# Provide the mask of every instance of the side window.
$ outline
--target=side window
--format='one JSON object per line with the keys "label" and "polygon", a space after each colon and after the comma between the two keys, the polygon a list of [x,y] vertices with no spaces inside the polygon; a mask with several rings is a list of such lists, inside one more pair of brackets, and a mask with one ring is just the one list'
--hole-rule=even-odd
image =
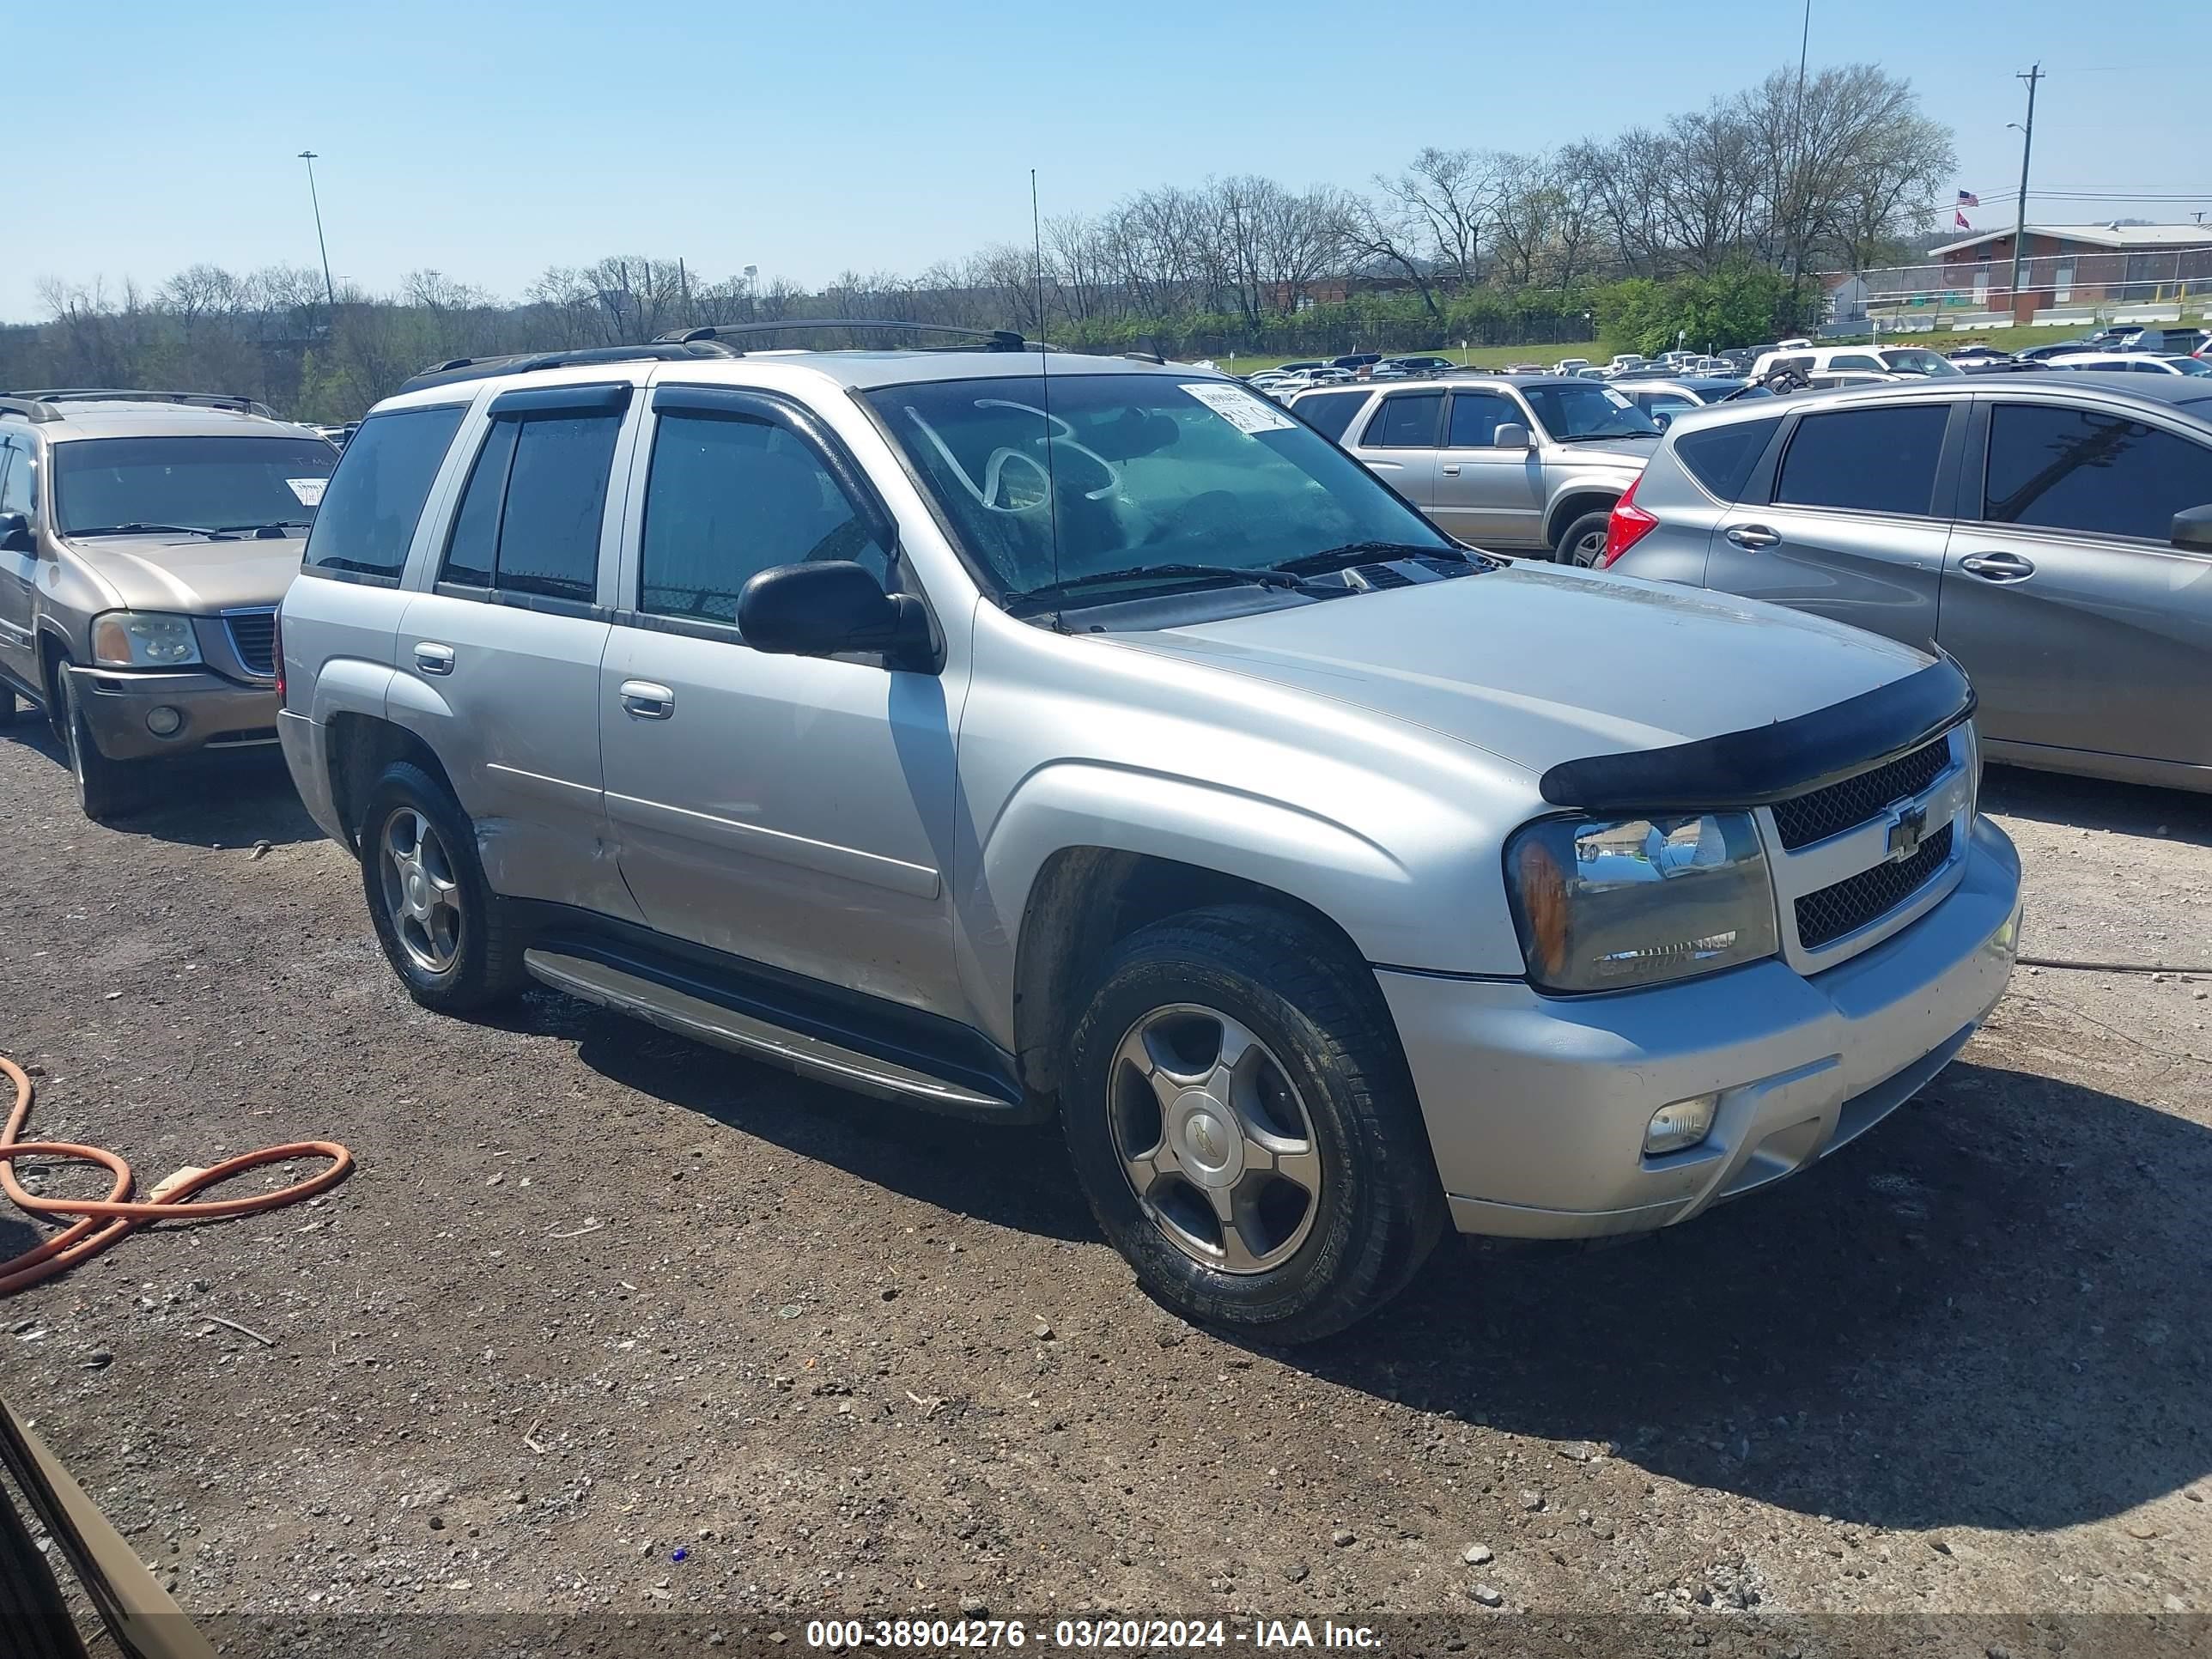
{"label": "side window", "polygon": [[303,554],[303,568],[351,572],[395,583],[400,575],[427,497],[464,412],[462,405],[441,405],[373,415],[362,422],[343,453],[325,491]]}
{"label": "side window", "polygon": [[1707,426],[1681,433],[1674,444],[1676,457],[1698,482],[1719,500],[1733,502],[1738,500],[1759,460],[1782,421],[1780,416]]}
{"label": "side window", "polygon": [[1984,517],[1993,522],[2166,542],[2174,514],[2212,502],[2212,449],[2149,425],[2099,412],[2051,405],[1997,405],[1991,410]]}
{"label": "side window", "polygon": [[734,624],[739,592],[752,575],[775,566],[811,561],[848,560],[860,563],[882,580],[889,580],[889,556],[812,447],[781,426],[748,418],[667,411],[658,417],[647,484],[641,556],[640,610],[653,614]]}
{"label": "side window", "polygon": [[1492,447],[1498,426],[1503,423],[1527,423],[1516,404],[1497,392],[1454,392],[1451,401],[1447,445],[1448,448]]}
{"label": "side window", "polygon": [[623,417],[619,410],[495,421],[477,461],[453,526],[441,580],[588,604],[595,598],[602,525],[613,453]]}
{"label": "side window", "polygon": [[1442,392],[1397,394],[1385,398],[1378,410],[1370,417],[1363,441],[1364,447],[1431,448],[1436,447],[1438,421],[1443,399]]}
{"label": "side window", "polygon": [[27,451],[17,444],[0,440],[0,513],[21,513],[33,520],[31,461]]}
{"label": "side window", "polygon": [[1881,371],[1886,368],[1883,363],[1870,355],[1845,353],[1832,356],[1828,365],[1832,369]]}
{"label": "side window", "polygon": [[1922,515],[1930,511],[1934,483],[1950,405],[1941,402],[1810,415],[1801,419],[1784,457],[1773,497],[1776,503]]}
{"label": "side window", "polygon": [[1333,440],[1340,440],[1370,394],[1363,392],[1318,395],[1298,399],[1294,412],[1315,428]]}

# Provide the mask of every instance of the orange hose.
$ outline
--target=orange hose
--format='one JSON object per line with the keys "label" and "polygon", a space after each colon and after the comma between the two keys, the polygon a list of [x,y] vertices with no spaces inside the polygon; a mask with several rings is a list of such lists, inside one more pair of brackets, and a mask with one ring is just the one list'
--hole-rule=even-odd
{"label": "orange hose", "polygon": [[[321,1139],[287,1143],[240,1155],[191,1175],[155,1200],[132,1200],[133,1173],[124,1158],[109,1150],[76,1143],[19,1140],[32,1106],[33,1085],[21,1066],[0,1054],[0,1073],[13,1084],[15,1101],[0,1133],[0,1191],[21,1209],[36,1216],[76,1217],[73,1223],[38,1246],[0,1263],[0,1296],[15,1292],[79,1265],[140,1227],[161,1220],[221,1218],[262,1212],[317,1194],[332,1187],[351,1170],[352,1157],[343,1146]],[[112,1174],[115,1182],[104,1200],[46,1198],[31,1194],[19,1184],[11,1168],[15,1158],[36,1156],[99,1164]],[[258,1166],[307,1157],[328,1158],[331,1167],[274,1193],[228,1200],[185,1201],[190,1194]]]}

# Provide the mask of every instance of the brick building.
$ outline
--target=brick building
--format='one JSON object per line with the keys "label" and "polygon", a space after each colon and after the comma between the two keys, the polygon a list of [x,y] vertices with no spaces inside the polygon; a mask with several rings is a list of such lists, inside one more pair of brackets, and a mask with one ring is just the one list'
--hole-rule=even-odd
{"label": "brick building", "polygon": [[2030,225],[2027,227],[2019,294],[2011,293],[2014,233],[2009,228],[1977,234],[1934,248],[1929,256],[1941,264],[1946,303],[1968,305],[1978,311],[2009,311],[2018,322],[2031,321],[2037,313],[2128,303],[2176,302],[2212,297],[2212,227],[2203,225]]}

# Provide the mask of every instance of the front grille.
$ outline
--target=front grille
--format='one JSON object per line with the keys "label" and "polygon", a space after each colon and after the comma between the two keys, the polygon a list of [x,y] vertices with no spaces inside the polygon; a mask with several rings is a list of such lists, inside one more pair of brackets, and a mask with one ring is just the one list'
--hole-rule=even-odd
{"label": "front grille", "polygon": [[263,677],[273,677],[276,617],[274,611],[234,612],[225,617],[233,647],[242,665],[251,673]]}
{"label": "front grille", "polygon": [[1948,823],[1925,839],[1913,856],[1898,862],[1883,864],[1795,901],[1796,922],[1801,945],[1808,950],[1817,949],[1876,921],[1905,902],[1941,870],[1950,854],[1954,828]]}
{"label": "front grille", "polygon": [[1896,802],[1923,792],[1948,765],[1950,752],[1948,738],[1941,738],[1909,755],[1835,784],[1778,805],[1772,809],[1783,848],[1793,851],[1872,820]]}

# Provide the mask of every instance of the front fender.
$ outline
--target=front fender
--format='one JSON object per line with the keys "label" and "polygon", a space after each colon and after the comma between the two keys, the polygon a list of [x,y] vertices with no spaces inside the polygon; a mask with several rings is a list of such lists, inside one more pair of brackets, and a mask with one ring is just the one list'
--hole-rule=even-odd
{"label": "front fender", "polygon": [[[1518,971],[1511,926],[1503,915],[1494,859],[1468,854],[1464,821],[1407,793],[1403,817],[1411,857],[1340,818],[1220,785],[1111,763],[1086,760],[1049,763],[1025,777],[985,833],[969,879],[959,891],[963,981],[981,1023],[994,1040],[1012,1047],[1015,961],[1024,918],[1042,872],[1056,854],[1079,848],[1165,859],[1255,884],[1304,902],[1335,922],[1369,962],[1440,967],[1437,919],[1440,911],[1462,919],[1452,930],[1471,951],[1487,932],[1480,918],[1498,910],[1506,952],[1493,970]],[[1471,970],[1464,957],[1448,967]]]}

